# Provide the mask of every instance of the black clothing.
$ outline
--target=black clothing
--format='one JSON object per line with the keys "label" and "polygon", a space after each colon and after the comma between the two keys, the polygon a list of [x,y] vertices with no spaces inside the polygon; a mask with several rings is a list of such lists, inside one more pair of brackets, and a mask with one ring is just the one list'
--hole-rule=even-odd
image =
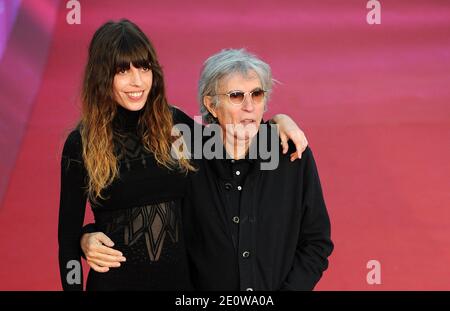
{"label": "black clothing", "polygon": [[[284,155],[278,150],[280,161],[277,169],[270,171],[260,170],[261,158],[237,160],[225,159],[208,160],[204,159],[194,160],[198,171],[191,173],[186,195],[183,201],[182,216],[192,281],[196,290],[312,290],[329,264],[327,258],[331,254],[333,247],[330,237],[330,224],[324,201],[317,171],[311,150],[307,148],[301,159],[291,163],[289,155],[295,149],[291,144],[289,153]],[[194,124],[184,120],[192,129]],[[87,232],[100,230],[91,227]],[[193,141],[191,146],[198,146]]]}
{"label": "black clothing", "polygon": [[[138,120],[141,112],[131,112],[119,106],[117,115],[113,121],[115,153],[119,163],[119,177],[101,193],[104,198],[90,204],[94,214],[97,229],[103,232],[115,242],[114,248],[122,252],[127,260],[118,268],[112,268],[108,273],[98,273],[91,270],[88,277],[87,290],[181,290],[190,288],[184,240],[180,217],[181,200],[186,191],[187,175],[175,169],[170,170],[158,165],[152,153],[148,152],[143,146],[138,128]],[[59,259],[62,284],[64,290],[83,290],[83,284],[70,284],[67,277],[73,267],[68,263],[73,260],[80,262],[81,250],[79,246],[87,199],[86,195],[87,175],[82,156],[82,143],[80,133],[77,128],[68,137],[64,146],[61,165],[61,190],[58,233],[59,245]],[[174,123],[184,122],[193,125],[193,121],[182,112],[172,108]]]}
{"label": "black clothing", "polygon": [[[228,181],[224,184],[226,204],[225,212],[226,214],[227,224],[230,228],[230,232],[234,247],[236,251],[238,246],[240,214],[240,205],[241,195],[246,176],[251,168],[254,160],[246,159],[237,160],[231,159],[225,159],[221,161],[227,162],[229,164],[223,163],[228,169],[224,172]],[[236,172],[240,172],[237,176]]]}
{"label": "black clothing", "polygon": [[294,150],[292,144],[289,153],[284,155],[279,151],[279,166],[274,170],[260,170],[261,159],[236,161],[224,160],[200,160],[196,162],[199,170],[192,174],[182,213],[193,284],[196,290],[312,290],[329,264],[327,258],[334,248],[330,238],[330,224],[314,159],[310,148],[305,149],[301,160],[290,162],[289,154]]}

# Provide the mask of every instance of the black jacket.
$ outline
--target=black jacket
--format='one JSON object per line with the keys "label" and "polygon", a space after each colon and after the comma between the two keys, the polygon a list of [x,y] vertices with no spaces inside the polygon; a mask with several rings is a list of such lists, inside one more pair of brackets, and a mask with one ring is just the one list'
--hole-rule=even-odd
{"label": "black jacket", "polygon": [[[230,219],[229,211],[230,194],[237,186],[234,182],[235,172],[231,160],[196,160],[199,170],[191,176],[191,181],[183,209],[183,224],[194,286],[198,290],[312,290],[328,266],[327,258],[334,248],[330,237],[330,224],[312,151],[308,146],[301,159],[291,163],[288,155],[293,149],[292,145],[287,155],[280,154],[279,167],[274,170],[260,170],[260,159],[251,162],[249,170],[239,194],[240,205],[238,218]],[[239,227],[237,241],[233,242],[233,227],[237,223]]]}

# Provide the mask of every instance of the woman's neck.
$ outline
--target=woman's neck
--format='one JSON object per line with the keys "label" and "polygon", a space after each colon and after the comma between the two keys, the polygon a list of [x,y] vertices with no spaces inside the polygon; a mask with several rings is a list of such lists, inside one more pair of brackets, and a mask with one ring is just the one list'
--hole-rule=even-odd
{"label": "woman's neck", "polygon": [[139,120],[143,112],[143,109],[142,109],[138,111],[132,111],[125,108],[119,105],[118,104],[117,111],[114,122],[121,128],[136,128],[139,122]]}

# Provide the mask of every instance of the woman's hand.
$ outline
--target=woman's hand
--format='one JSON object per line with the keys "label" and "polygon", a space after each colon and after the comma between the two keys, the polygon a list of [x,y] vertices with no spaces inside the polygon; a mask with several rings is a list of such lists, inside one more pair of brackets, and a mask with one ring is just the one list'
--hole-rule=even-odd
{"label": "woman's hand", "polygon": [[93,233],[84,233],[80,241],[81,248],[86,257],[86,260],[88,264],[94,271],[103,273],[108,272],[110,268],[116,267],[120,267],[121,263],[127,261],[123,255],[120,251],[113,249],[114,244],[112,240],[102,232],[95,232]]}
{"label": "woman's hand", "polygon": [[301,157],[301,155],[308,145],[308,142],[304,133],[290,117],[284,114],[276,114],[271,120],[279,126],[279,130],[282,149],[284,155],[288,150],[288,139],[292,140],[292,141],[296,147],[296,151],[290,155],[290,160],[293,161],[298,158],[299,160]]}

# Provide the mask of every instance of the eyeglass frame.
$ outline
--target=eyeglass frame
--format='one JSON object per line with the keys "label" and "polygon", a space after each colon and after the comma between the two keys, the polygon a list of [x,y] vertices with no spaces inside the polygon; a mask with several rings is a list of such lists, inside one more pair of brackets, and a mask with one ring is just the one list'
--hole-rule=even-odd
{"label": "eyeglass frame", "polygon": [[[224,95],[228,96],[228,102],[234,106],[242,106],[245,100],[245,97],[248,95],[246,94],[250,94],[250,96],[252,103],[256,104],[260,104],[259,102],[255,102],[252,97],[253,93],[258,91],[262,91],[264,95],[264,97],[261,103],[264,102],[266,94],[266,93],[270,92],[268,90],[260,89],[256,89],[254,90],[249,92],[245,92],[238,90],[233,90],[226,93],[218,94],[214,94],[210,96],[224,96]],[[244,96],[242,102],[238,104],[233,103],[230,96],[232,93],[236,93],[238,92],[245,95]]]}

